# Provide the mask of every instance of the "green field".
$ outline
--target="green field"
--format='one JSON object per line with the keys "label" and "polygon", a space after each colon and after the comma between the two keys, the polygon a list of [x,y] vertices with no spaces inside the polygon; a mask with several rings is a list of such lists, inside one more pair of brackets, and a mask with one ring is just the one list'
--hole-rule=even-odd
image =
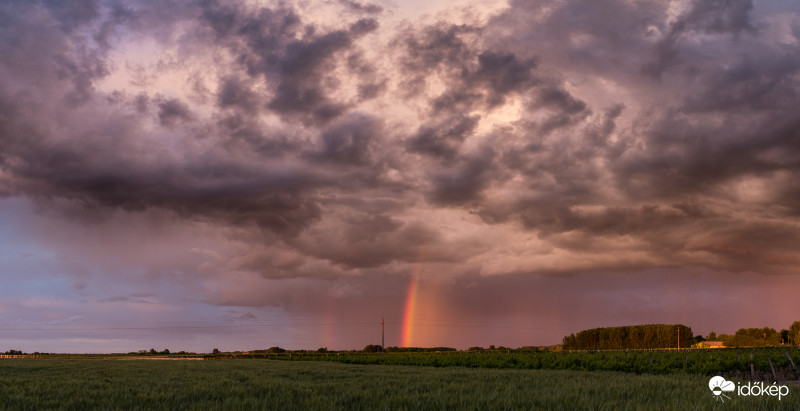
{"label": "green field", "polygon": [[604,371],[487,369],[455,367],[421,367],[262,360],[189,361],[21,359],[17,360],[0,360],[0,409],[267,409],[364,409],[437,409],[695,409],[800,409],[800,388],[792,387],[788,396],[779,401],[773,397],[734,397],[723,404],[715,401],[708,387],[708,377],[688,374],[649,375]]}
{"label": "green field", "polygon": [[606,371],[619,371],[640,374],[660,374],[685,373],[772,382],[797,381],[800,377],[800,351],[795,347],[768,347],[764,348],[739,348],[688,350],[654,350],[555,352],[542,350],[535,351],[515,350],[423,352],[399,352],[381,353],[347,352],[326,353],[308,352],[222,354],[217,358],[263,358],[292,361],[327,361],[354,364],[409,365],[418,366],[484,368]]}

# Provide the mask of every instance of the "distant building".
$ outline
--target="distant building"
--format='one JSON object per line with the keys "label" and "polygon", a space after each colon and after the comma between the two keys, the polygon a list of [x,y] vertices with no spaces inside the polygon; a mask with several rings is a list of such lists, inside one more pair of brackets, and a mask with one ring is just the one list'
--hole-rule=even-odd
{"label": "distant building", "polygon": [[720,341],[706,341],[704,342],[708,347],[706,348],[724,348],[724,343]]}

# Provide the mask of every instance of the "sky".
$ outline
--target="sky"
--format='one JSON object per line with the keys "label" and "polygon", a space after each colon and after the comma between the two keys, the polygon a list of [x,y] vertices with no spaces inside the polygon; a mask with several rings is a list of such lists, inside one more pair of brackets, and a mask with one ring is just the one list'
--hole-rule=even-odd
{"label": "sky", "polygon": [[252,350],[278,346],[291,349],[358,349],[381,342],[381,319],[385,320],[386,346],[525,346],[558,344],[563,336],[587,328],[653,323],[686,324],[697,334],[732,333],[743,327],[787,328],[800,317],[800,33],[800,5],[792,0],[623,0],[397,1],[339,0],[11,1],[0,2],[0,351],[88,352]]}

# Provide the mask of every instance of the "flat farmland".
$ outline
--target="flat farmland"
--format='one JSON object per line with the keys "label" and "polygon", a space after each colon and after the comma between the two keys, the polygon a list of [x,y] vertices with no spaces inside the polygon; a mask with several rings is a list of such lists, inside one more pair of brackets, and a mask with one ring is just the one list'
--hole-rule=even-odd
{"label": "flat farmland", "polygon": [[319,410],[342,409],[366,410],[385,409],[415,410],[468,409],[480,410],[499,409],[718,409],[800,409],[800,388],[792,386],[789,394],[780,401],[773,397],[733,397],[724,403],[716,401],[708,386],[708,376],[688,374],[652,375],[607,371],[487,369],[482,368],[402,366],[259,360],[179,361],[156,361],[104,359],[18,359],[0,361],[0,409],[286,409]]}

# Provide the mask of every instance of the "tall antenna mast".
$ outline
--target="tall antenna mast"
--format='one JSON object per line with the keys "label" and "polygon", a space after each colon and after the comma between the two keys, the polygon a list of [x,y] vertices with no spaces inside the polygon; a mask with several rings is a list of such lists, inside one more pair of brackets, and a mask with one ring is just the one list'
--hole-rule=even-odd
{"label": "tall antenna mast", "polygon": [[382,335],[381,352],[385,352],[385,346],[384,348],[385,338],[385,324],[383,316],[381,321],[382,331]]}

